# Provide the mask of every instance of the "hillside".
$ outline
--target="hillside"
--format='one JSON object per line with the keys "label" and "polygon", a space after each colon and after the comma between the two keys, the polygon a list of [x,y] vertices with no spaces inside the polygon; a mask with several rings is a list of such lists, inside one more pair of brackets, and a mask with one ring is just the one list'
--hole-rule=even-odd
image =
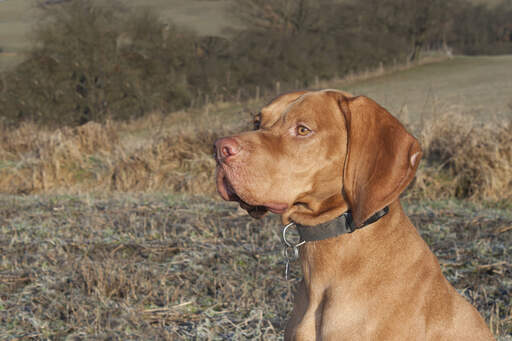
{"label": "hillside", "polygon": [[370,79],[351,83],[341,82],[334,82],[329,84],[335,88],[342,88],[352,93],[367,95],[375,99],[393,113],[413,122],[431,117],[433,113],[457,107],[484,120],[495,116],[499,118],[512,117],[512,56],[474,57],[464,57],[460,56],[440,63],[432,63]]}

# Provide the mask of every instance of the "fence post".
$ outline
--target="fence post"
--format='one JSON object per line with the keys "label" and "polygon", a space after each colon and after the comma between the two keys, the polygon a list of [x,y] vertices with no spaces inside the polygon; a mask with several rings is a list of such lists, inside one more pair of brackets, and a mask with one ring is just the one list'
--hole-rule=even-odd
{"label": "fence post", "polygon": [[280,93],[280,82],[278,81],[277,80],[275,85],[276,91],[276,95],[279,95]]}

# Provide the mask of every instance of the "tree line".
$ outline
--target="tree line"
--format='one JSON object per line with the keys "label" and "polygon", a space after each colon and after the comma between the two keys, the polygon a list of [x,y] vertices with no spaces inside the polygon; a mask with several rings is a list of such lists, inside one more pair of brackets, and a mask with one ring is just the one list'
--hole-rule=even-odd
{"label": "tree line", "polygon": [[228,9],[243,28],[229,30],[225,36],[200,36],[161,18],[152,10],[134,11],[119,5],[104,7],[92,0],[69,0],[43,6],[44,15],[33,32],[34,45],[23,63],[0,76],[0,122],[10,125],[29,119],[49,126],[78,125],[91,121],[102,121],[108,117],[123,120],[139,117],[153,110],[168,112],[189,107],[209,99],[241,99],[254,96],[274,88],[277,80],[283,89],[310,87],[315,79],[329,79],[384,64],[399,63],[417,60],[425,49],[450,49],[459,54],[503,54],[512,52],[512,0],[507,0],[492,8],[461,0],[236,0]]}

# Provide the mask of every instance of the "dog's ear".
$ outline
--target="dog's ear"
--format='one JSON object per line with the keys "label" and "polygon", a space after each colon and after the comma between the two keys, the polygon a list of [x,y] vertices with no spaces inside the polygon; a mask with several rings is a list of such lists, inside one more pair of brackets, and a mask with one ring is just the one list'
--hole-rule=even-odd
{"label": "dog's ear", "polygon": [[358,227],[374,214],[397,199],[401,193],[412,180],[419,164],[422,153],[418,141],[410,134],[406,130],[402,124],[386,110],[374,101],[364,96],[348,98],[340,94],[333,93],[337,98],[339,106],[345,118],[348,140],[347,154],[345,162],[343,180],[343,189],[353,215],[354,222]]}

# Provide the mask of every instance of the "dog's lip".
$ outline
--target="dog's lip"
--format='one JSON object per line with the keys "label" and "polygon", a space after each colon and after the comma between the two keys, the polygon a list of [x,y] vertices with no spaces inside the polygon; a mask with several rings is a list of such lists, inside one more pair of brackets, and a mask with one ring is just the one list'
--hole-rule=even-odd
{"label": "dog's lip", "polygon": [[223,168],[219,166],[217,168],[217,190],[220,195],[224,200],[229,201],[238,201],[240,200],[238,196],[232,187],[228,180],[225,172]]}
{"label": "dog's lip", "polygon": [[288,205],[287,204],[279,203],[269,203],[262,206],[264,206],[271,212],[277,214],[282,214],[288,209]]}
{"label": "dog's lip", "polygon": [[249,204],[239,196],[233,187],[229,180],[225,171],[221,165],[217,169],[217,190],[220,195],[224,200],[229,201],[234,201],[239,203],[242,208],[247,210],[251,216],[258,217],[262,216],[267,210],[273,213],[278,214],[283,214],[288,208],[288,204],[278,203],[272,202],[259,205]]}

